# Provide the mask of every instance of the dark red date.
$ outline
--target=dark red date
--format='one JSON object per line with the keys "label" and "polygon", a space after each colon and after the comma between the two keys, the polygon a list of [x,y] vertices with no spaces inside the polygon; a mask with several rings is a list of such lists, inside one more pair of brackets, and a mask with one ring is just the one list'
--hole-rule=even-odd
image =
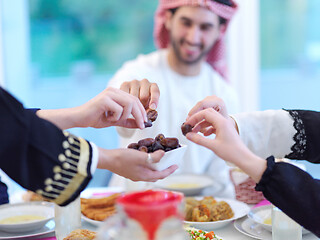
{"label": "dark red date", "polygon": [[193,127],[189,124],[182,124],[181,129],[182,132],[184,136],[189,132],[191,132]]}

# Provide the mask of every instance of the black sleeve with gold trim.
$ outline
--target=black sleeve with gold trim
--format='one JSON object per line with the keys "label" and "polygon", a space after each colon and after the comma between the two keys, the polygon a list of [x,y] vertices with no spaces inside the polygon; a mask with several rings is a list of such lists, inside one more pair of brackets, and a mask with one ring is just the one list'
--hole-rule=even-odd
{"label": "black sleeve with gold trim", "polygon": [[36,116],[34,112],[25,110],[22,105],[6,91],[0,88],[0,166],[9,176],[23,187],[36,192],[62,206],[66,205],[75,199],[86,186],[92,177],[90,170],[92,154],[92,147],[86,140],[72,135],[59,129],[53,124]]}

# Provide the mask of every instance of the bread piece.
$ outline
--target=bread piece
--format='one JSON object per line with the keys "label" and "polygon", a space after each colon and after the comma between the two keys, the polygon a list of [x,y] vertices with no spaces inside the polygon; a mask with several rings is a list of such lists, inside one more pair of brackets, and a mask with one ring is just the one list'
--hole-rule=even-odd
{"label": "bread piece", "polygon": [[92,240],[96,239],[96,232],[91,231],[86,229],[79,229],[72,231],[67,237],[62,240]]}

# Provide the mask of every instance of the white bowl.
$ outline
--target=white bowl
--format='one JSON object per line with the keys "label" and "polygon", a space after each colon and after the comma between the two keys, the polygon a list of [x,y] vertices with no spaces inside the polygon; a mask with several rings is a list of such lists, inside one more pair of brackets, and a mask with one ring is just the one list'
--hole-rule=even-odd
{"label": "white bowl", "polygon": [[8,232],[12,233],[21,232],[26,232],[36,230],[41,228],[50,220],[54,218],[54,207],[53,203],[45,202],[26,202],[28,203],[5,204],[0,206],[0,221],[12,217],[25,215],[38,216],[42,217],[44,219],[19,222],[18,223],[6,224],[0,223],[0,231]]}
{"label": "white bowl", "polygon": [[212,179],[208,176],[204,175],[190,174],[173,174],[175,175],[171,175],[164,179],[160,180],[155,183],[155,186],[164,189],[171,191],[178,191],[184,193],[184,195],[188,196],[195,195],[200,195],[202,191],[206,188],[211,186],[215,184],[214,183]]}
{"label": "white bowl", "polygon": [[271,219],[272,209],[272,205],[266,205],[262,206],[251,209],[249,213],[248,214],[248,218],[249,218],[260,225],[265,229],[271,232],[272,230],[272,225],[270,224],[265,223],[266,220]]}
{"label": "white bowl", "polygon": [[[268,224],[264,222],[268,219],[271,219],[272,211],[272,205],[265,205],[263,206],[262,206],[251,209],[249,213],[247,214],[248,218],[249,218],[260,225],[265,229],[271,232],[272,232],[272,224]],[[306,234],[310,233],[309,231],[303,228],[302,229],[302,234]]]}
{"label": "white bowl", "polygon": [[187,146],[186,145],[182,145],[182,146],[173,150],[171,150],[165,153],[158,163],[153,163],[152,166],[154,170],[162,171],[170,166],[175,164],[179,166],[179,168],[183,160],[183,157],[187,148]]}

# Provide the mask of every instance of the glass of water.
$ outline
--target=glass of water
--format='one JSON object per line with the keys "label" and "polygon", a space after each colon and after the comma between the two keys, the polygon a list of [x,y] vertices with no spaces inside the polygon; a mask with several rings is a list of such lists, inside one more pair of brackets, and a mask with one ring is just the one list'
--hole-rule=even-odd
{"label": "glass of water", "polygon": [[277,207],[273,207],[272,214],[272,239],[275,240],[282,240],[286,239],[295,240],[302,240],[302,227],[297,223],[289,217],[278,208]]}
{"label": "glass of water", "polygon": [[57,240],[62,240],[74,230],[82,228],[81,227],[81,212],[80,197],[78,197],[78,198],[66,206],[62,207],[57,205],[55,205],[55,233]]}

